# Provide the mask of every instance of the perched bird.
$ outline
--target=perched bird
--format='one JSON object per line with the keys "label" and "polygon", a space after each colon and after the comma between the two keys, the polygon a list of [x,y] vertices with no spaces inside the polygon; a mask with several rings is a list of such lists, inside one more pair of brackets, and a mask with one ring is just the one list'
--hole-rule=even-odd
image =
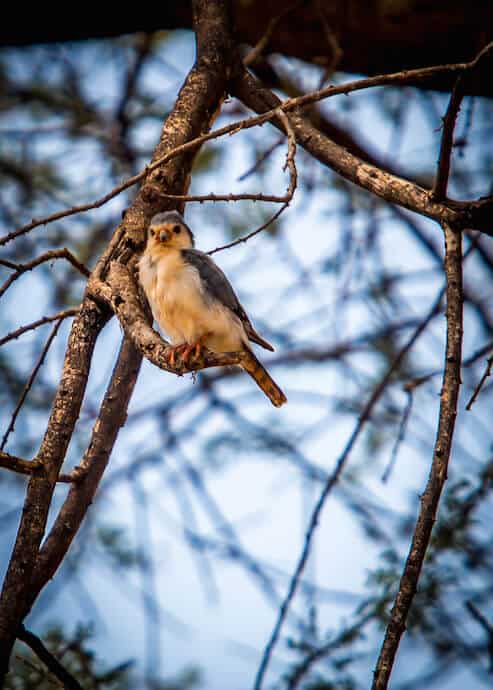
{"label": "perched bird", "polygon": [[242,351],[243,355],[240,366],[251,376],[275,406],[279,407],[288,400],[253,353],[249,340],[273,352],[273,347],[257,333],[224,273],[208,255],[194,248],[194,235],[177,211],[156,214],[149,225],[146,248],[139,262],[139,277],[156,321],[172,342],[173,346],[170,355],[170,362],[174,367],[176,351],[187,362],[192,353],[197,357],[203,345],[216,353]]}

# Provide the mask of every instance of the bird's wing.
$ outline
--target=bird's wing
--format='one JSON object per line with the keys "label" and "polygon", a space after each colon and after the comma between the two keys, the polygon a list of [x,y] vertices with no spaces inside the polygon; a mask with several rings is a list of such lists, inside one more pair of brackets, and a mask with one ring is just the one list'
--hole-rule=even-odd
{"label": "bird's wing", "polygon": [[247,335],[250,340],[260,345],[266,349],[273,351],[275,349],[256,332],[229,281],[224,273],[208,255],[198,250],[192,249],[183,249],[181,253],[185,262],[191,265],[199,272],[200,278],[208,294],[225,306],[237,316],[242,321]]}

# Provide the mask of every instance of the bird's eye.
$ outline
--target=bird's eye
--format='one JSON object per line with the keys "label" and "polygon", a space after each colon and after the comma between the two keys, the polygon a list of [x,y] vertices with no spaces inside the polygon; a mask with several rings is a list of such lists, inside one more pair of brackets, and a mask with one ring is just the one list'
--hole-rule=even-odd
{"label": "bird's eye", "polygon": [[181,230],[181,227],[179,225],[175,225],[173,228],[173,232],[176,234],[179,234]]}
{"label": "bird's eye", "polygon": [[155,231],[151,229],[150,231],[150,235],[153,236],[155,235]]}

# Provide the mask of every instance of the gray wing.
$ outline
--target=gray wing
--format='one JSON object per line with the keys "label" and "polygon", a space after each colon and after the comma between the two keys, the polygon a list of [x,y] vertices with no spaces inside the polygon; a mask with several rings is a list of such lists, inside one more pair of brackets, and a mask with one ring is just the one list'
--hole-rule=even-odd
{"label": "gray wing", "polygon": [[256,332],[231,285],[227,277],[215,262],[206,254],[198,250],[192,249],[183,249],[181,252],[184,261],[197,269],[207,292],[212,298],[218,301],[229,309],[241,320],[244,325],[246,333],[249,339],[265,348],[273,351],[273,347]]}

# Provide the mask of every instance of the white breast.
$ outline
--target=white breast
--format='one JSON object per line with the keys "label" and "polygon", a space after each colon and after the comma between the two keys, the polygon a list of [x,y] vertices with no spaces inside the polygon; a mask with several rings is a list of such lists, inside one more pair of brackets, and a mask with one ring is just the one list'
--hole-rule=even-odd
{"label": "white breast", "polygon": [[248,343],[241,321],[228,309],[218,302],[206,298],[198,271],[192,266],[184,262],[178,250],[169,250],[159,254],[157,260],[145,253],[139,263],[139,275],[154,317],[160,327],[175,345],[186,343],[195,343],[201,338],[204,345],[217,352],[242,349],[242,343]]}

